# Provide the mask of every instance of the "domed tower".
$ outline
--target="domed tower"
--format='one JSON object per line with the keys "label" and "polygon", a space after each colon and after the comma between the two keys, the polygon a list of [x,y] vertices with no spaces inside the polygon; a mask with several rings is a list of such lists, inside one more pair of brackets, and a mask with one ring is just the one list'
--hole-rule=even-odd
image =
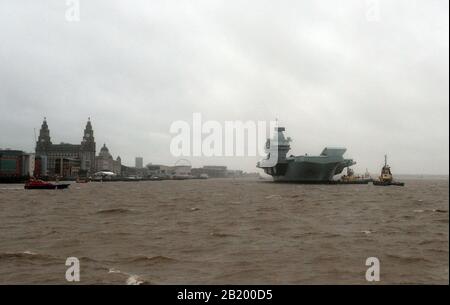
{"label": "domed tower", "polygon": [[111,154],[109,153],[109,149],[107,148],[105,142],[104,144],[100,151],[99,156],[105,158],[112,158]]}
{"label": "domed tower", "polygon": [[41,126],[41,127],[38,140],[36,143],[36,154],[46,154],[50,149],[52,144],[50,136],[50,132],[47,123],[46,118],[44,118],[44,120]]}
{"label": "domed tower", "polygon": [[84,134],[83,139],[81,143],[80,153],[81,165],[81,170],[86,170],[89,174],[93,174],[95,171],[95,163],[96,145],[94,137],[94,134],[91,122],[89,118],[84,130]]}

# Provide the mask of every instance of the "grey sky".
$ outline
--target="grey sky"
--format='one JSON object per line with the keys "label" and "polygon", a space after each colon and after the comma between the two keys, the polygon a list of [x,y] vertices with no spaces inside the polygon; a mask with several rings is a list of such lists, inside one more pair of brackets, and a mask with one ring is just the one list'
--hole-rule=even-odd
{"label": "grey sky", "polygon": [[[170,124],[175,120],[192,121],[192,112],[201,112],[204,120],[272,120],[277,116],[293,140],[291,154],[317,154],[326,146],[346,146],[348,155],[358,162],[355,170],[378,172],[384,154],[388,152],[394,173],[448,174],[449,126],[449,18],[448,0],[332,1],[197,1],[114,1],[80,0],[80,22],[66,22],[66,1],[1,0],[0,9],[0,146],[30,151],[34,149],[33,128],[39,129],[43,116],[47,117],[53,143],[80,142],[87,118],[91,116],[98,149],[105,141],[114,157],[120,155],[124,163],[132,165],[135,155],[144,156],[144,162],[173,164],[176,159],[169,154]],[[224,158],[191,158],[193,165],[221,164],[256,172],[255,164],[258,158]],[[379,18],[374,20],[371,9],[379,3]]]}

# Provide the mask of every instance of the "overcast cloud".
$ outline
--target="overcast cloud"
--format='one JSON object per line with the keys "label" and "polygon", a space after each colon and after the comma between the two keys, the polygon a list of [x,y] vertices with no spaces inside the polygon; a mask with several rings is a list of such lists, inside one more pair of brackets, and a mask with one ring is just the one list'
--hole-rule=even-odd
{"label": "overcast cloud", "polygon": [[[393,173],[448,174],[449,134],[449,14],[448,1],[381,0],[377,1],[216,1],[212,0],[172,1],[116,1],[80,0],[80,22],[66,21],[67,1],[0,0],[0,147],[34,151],[34,127],[38,131],[43,118],[47,117],[53,143],[79,143],[88,117],[92,119],[98,151],[105,142],[115,158],[119,154],[125,164],[133,165],[135,156],[144,156],[144,162],[172,164],[177,160],[169,154],[170,124],[175,120],[192,121],[192,112],[200,112],[205,120],[279,120],[293,139],[291,154],[317,154],[326,146],[346,146],[348,156],[357,160],[356,170],[378,172],[385,153],[389,154]],[[216,164],[256,172],[254,157],[203,158],[191,158],[193,166]],[[379,4],[379,18],[373,18],[371,8]]]}

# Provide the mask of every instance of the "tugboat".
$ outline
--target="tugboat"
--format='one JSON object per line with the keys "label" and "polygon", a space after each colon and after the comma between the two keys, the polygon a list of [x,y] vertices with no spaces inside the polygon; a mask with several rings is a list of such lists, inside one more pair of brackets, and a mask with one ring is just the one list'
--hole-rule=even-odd
{"label": "tugboat", "polygon": [[70,184],[66,184],[54,183],[46,182],[42,180],[38,179],[30,178],[30,180],[24,184],[24,189],[64,189],[68,188]]}
{"label": "tugboat", "polygon": [[342,176],[337,182],[339,184],[367,184],[372,181],[372,178],[366,173],[364,177],[358,175],[358,176],[355,175],[353,170],[349,167],[347,167],[347,174]]}
{"label": "tugboat", "polygon": [[380,186],[387,186],[391,185],[398,186],[404,186],[404,183],[395,181],[391,172],[390,167],[387,163],[387,155],[385,155],[385,162],[383,167],[381,171],[381,175],[379,176],[379,180],[375,180],[373,181],[373,185]]}

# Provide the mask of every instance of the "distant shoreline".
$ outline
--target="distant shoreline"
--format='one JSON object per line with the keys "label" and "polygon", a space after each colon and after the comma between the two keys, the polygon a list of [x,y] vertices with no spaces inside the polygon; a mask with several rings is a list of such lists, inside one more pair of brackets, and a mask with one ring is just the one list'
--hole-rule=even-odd
{"label": "distant shoreline", "polygon": [[449,180],[449,175],[427,175],[407,174],[397,174],[393,176],[398,180],[402,179],[409,180],[419,180],[423,179],[424,180]]}

